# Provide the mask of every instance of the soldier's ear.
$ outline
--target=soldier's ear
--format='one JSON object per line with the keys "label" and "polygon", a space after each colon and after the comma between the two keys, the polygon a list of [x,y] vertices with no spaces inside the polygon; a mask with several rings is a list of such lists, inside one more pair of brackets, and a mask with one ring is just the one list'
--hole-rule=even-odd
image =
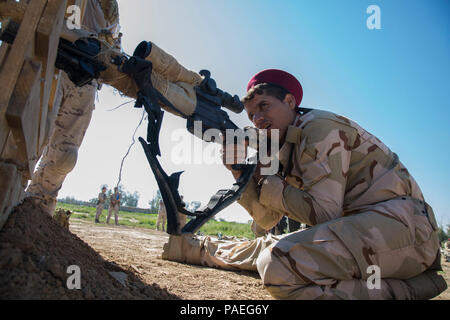
{"label": "soldier's ear", "polygon": [[289,108],[289,109],[294,110],[296,107],[296,100],[294,96],[295,95],[289,94],[287,94],[284,100],[284,102],[288,104]]}

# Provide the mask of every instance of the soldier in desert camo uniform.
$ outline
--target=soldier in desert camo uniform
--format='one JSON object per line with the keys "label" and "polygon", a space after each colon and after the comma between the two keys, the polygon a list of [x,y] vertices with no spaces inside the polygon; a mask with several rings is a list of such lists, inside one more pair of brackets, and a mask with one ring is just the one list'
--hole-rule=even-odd
{"label": "soldier in desert camo uniform", "polygon": [[[395,153],[373,135],[351,120],[327,111],[299,109],[303,94],[301,85],[295,77],[281,70],[266,70],[253,77],[248,86],[248,94],[243,100],[249,118],[258,129],[267,129],[269,139],[273,130],[279,130],[280,149],[277,156],[281,169],[274,175],[261,175],[260,166],[238,202],[250,213],[260,230],[271,230],[284,215],[312,227],[311,228],[281,236],[267,235],[251,241],[220,241],[207,237],[197,237],[193,235],[171,236],[164,248],[163,259],[233,270],[251,270],[259,272],[266,289],[277,299],[431,299],[446,289],[445,280],[435,271],[440,269],[438,229],[432,208],[427,204],[417,183]],[[374,289],[366,282],[372,274],[371,266],[378,266],[380,273],[380,289]],[[241,173],[233,170],[228,161],[227,166],[237,180]]]}
{"label": "soldier in desert camo uniform", "polygon": [[[56,198],[67,175],[72,171],[76,164],[78,156],[78,150],[82,142],[91,119],[97,90],[99,89],[99,82],[93,80],[91,84],[79,88],[72,83],[65,72],[61,72],[61,78],[54,106],[60,106],[55,120],[51,121],[50,126],[54,129],[49,132],[48,143],[44,151],[38,168],[33,177],[30,185],[27,190],[27,195],[37,198],[42,207],[48,214],[52,215],[56,205]],[[82,21],[82,28],[98,35],[99,39],[108,42],[111,47],[120,48],[118,3],[114,0],[85,0],[82,6],[84,13]]]}

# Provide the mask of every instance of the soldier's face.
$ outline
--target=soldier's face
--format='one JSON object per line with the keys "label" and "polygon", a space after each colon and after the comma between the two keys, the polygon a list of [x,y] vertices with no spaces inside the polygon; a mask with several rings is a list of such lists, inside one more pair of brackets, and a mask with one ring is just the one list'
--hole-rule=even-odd
{"label": "soldier's face", "polygon": [[254,98],[245,104],[245,108],[249,118],[257,129],[267,129],[268,137],[272,139],[274,130],[279,130],[279,135],[280,143],[283,143],[288,128],[293,122],[295,118],[295,97],[289,93],[283,102],[275,97],[265,94],[260,95],[256,94]]}

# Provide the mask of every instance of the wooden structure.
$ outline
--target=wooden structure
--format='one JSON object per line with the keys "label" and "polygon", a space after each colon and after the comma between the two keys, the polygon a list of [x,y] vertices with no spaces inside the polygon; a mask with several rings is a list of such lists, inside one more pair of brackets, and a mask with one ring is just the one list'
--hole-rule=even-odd
{"label": "wooden structure", "polygon": [[57,89],[59,71],[54,67],[60,35],[64,21],[67,5],[81,5],[81,1],[53,0],[35,0],[29,1],[0,0],[0,15],[3,25],[8,18],[20,24],[17,35],[12,45],[2,43],[0,50],[0,223],[1,230],[13,208],[23,199],[28,181],[30,180],[48,139],[50,128],[49,124],[57,111],[58,106],[54,106],[54,97]]}

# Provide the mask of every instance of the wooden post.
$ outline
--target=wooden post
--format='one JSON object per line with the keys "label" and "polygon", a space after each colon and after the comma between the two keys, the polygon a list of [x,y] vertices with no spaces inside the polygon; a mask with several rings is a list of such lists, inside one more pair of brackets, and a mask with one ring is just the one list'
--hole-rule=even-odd
{"label": "wooden post", "polygon": [[59,41],[59,37],[64,20],[64,16],[67,0],[49,0],[40,20],[37,30],[36,38],[37,42],[36,49],[36,56],[43,62],[42,75],[43,80],[41,83],[41,108],[38,146],[38,150],[41,152],[44,147],[44,143],[48,134],[48,131],[46,127],[49,105],[50,95],[53,84],[55,71],[54,62],[56,58]]}
{"label": "wooden post", "polygon": [[10,45],[3,43],[0,49],[0,198],[0,229],[2,228],[13,208],[22,200],[27,181],[31,179],[36,163],[42,152],[47,133],[46,123],[49,113],[52,109],[58,83],[54,75],[60,72],[54,68],[67,0],[40,0],[24,1],[0,0],[0,18],[9,18],[20,24],[14,43]]}

